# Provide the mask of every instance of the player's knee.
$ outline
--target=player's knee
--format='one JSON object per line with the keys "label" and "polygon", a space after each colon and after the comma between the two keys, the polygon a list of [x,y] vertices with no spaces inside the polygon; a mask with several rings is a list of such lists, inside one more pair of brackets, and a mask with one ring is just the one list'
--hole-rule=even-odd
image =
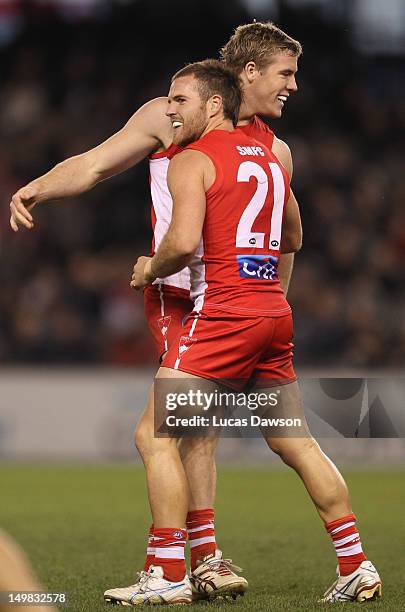
{"label": "player's knee", "polygon": [[305,454],[319,451],[319,447],[316,441],[312,438],[277,438],[273,439],[269,438],[267,441],[271,450],[280,456],[284,463],[293,467]]}

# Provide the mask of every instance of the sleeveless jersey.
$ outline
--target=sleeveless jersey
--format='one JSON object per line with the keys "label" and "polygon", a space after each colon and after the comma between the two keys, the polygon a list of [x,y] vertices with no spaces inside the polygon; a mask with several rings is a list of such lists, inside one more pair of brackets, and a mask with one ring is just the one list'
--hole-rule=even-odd
{"label": "sleeveless jersey", "polygon": [[[182,149],[172,144],[169,148],[160,153],[152,154],[149,157],[150,183],[152,202],[152,208],[151,213],[153,234],[152,247],[152,255],[156,252],[170,224],[172,216],[172,199],[167,184],[167,172],[169,164],[171,158]],[[258,140],[264,144],[271,150],[274,138],[274,134],[268,126],[255,115],[249,124],[236,128],[241,132]],[[163,284],[169,287],[179,288],[183,290],[190,291],[190,271],[188,267],[183,270],[164,279],[156,279],[153,284]]]}
{"label": "sleeveless jersey", "polygon": [[[159,247],[161,242],[169,227],[172,216],[172,199],[167,184],[167,173],[170,160],[176,153],[183,150],[172,144],[169,148],[160,153],[149,155],[150,184],[152,203],[152,208],[151,212],[153,233],[152,248],[152,255],[156,252]],[[185,268],[179,272],[162,279],[156,279],[153,284],[162,284],[189,292],[190,288],[190,272],[189,268]]]}
{"label": "sleeveless jersey", "polygon": [[289,197],[289,177],[282,165],[266,146],[237,130],[230,132],[222,130],[214,130],[185,148],[202,152],[210,158],[216,170],[216,179],[206,194],[206,212],[201,243],[191,264],[191,296],[197,312],[210,307],[229,311],[242,316],[283,316],[291,311],[279,282],[277,270],[279,256],[284,209]]}

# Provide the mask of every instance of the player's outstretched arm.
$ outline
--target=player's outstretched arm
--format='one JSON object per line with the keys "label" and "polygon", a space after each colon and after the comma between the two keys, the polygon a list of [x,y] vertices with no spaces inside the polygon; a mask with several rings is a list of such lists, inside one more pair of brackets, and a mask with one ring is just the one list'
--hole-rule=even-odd
{"label": "player's outstretched arm", "polygon": [[215,180],[215,169],[208,157],[198,151],[186,150],[172,158],[169,167],[167,180],[173,201],[173,210],[171,224],[156,253],[152,259],[140,257],[134,268],[131,283],[132,288],[139,289],[157,278],[163,278],[179,271],[186,267],[194,255],[201,240],[206,208],[206,192]]}
{"label": "player's outstretched arm", "polygon": [[47,173],[31,182],[17,191],[12,197],[10,204],[10,225],[14,231],[18,231],[19,224],[31,230],[34,225],[31,212],[34,206],[41,202],[75,196],[89,190],[98,183],[131,167],[143,159],[149,154],[163,147],[165,142],[170,142],[172,126],[170,121],[165,115],[167,103],[166,98],[158,98],[147,103],[138,110],[121,130],[96,147],[79,155],[69,158],[58,164]]}

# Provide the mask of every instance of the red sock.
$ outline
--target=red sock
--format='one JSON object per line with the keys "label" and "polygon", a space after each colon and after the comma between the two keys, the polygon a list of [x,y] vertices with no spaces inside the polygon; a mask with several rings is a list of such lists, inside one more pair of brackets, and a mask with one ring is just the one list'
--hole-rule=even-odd
{"label": "red sock", "polygon": [[187,525],[191,557],[191,569],[193,572],[197,565],[197,561],[211,554],[215,554],[216,546],[214,520],[214,509],[191,510],[187,516]]}
{"label": "red sock", "polygon": [[180,582],[184,577],[186,573],[185,556],[186,530],[178,528],[154,528],[154,540],[155,552],[154,565],[162,567],[164,574],[164,578],[172,582]]}
{"label": "red sock", "polygon": [[155,554],[155,549],[153,540],[154,538],[154,527],[153,522],[149,529],[148,538],[147,548],[147,552],[144,564],[144,571],[148,571],[150,567],[150,566],[154,564]]}
{"label": "red sock", "polygon": [[363,552],[360,537],[356,527],[356,518],[354,514],[350,514],[341,518],[325,524],[326,529],[331,537],[337,553],[340,574],[345,577],[355,571],[366,558]]}

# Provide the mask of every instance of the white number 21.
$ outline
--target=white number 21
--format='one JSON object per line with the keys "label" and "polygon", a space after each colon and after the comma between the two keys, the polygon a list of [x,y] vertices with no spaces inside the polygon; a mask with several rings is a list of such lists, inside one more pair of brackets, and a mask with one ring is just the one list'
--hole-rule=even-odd
{"label": "white number 21", "polygon": [[[237,182],[248,182],[253,175],[257,180],[257,187],[254,194],[240,218],[236,235],[236,247],[249,247],[264,248],[264,241],[265,233],[261,232],[252,232],[252,227],[256,218],[264,206],[268,191],[268,177],[265,171],[259,164],[249,161],[244,161],[239,168],[237,178]],[[282,171],[278,165],[272,161],[269,165],[273,180],[274,190],[274,198],[273,207],[270,224],[270,232],[269,249],[279,250],[280,246],[282,225],[283,210],[285,195],[285,188]]]}

